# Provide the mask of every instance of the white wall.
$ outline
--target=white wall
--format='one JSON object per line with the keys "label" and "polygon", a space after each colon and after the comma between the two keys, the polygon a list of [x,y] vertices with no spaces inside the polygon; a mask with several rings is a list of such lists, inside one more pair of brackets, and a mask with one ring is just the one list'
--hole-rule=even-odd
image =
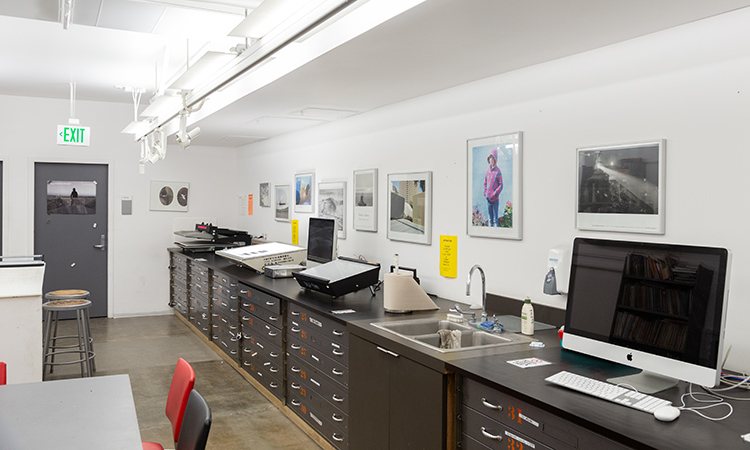
{"label": "white wall", "polygon": [[[348,205],[352,205],[352,170],[379,168],[379,233],[354,232],[349,211],[347,239],[338,243],[341,255],[362,254],[388,267],[394,253],[400,254],[401,265],[418,267],[426,291],[469,303],[464,294],[466,275],[472,264],[481,264],[486,271],[489,292],[521,299],[528,295],[536,302],[564,308],[564,299],[541,294],[549,248],[562,244],[570,245],[575,236],[685,243],[728,247],[735,254],[726,339],[733,347],[728,366],[750,371],[750,342],[746,337],[744,318],[750,316],[750,305],[744,300],[749,287],[750,256],[747,251],[746,167],[750,167],[750,27],[750,11],[739,11],[605,48],[472,83],[320,127],[247,146],[239,155],[246,174],[240,181],[243,192],[258,194],[258,183],[291,184],[295,173],[313,170],[317,180],[348,180]],[[575,229],[575,148],[594,145],[613,144],[662,138],[667,140],[666,232],[665,236],[579,231]],[[466,139],[523,131],[523,241],[468,237],[465,233]],[[433,170],[434,189],[432,246],[389,241],[386,237],[386,174],[422,170]],[[273,209],[256,207],[254,214],[238,224],[255,234],[267,233],[272,240],[290,241],[291,225],[273,221]],[[440,234],[458,235],[459,279],[441,278],[438,268]],[[306,214],[293,214],[300,222],[302,243],[306,238]],[[478,298],[479,289],[473,289],[471,302]]]}
{"label": "white wall", "polygon": [[[35,161],[106,163],[110,165],[109,284],[109,315],[116,316],[168,313],[168,255],[165,249],[174,242],[174,221],[190,223],[190,218],[215,217],[221,226],[234,226],[237,216],[236,203],[217,201],[221,192],[236,192],[236,150],[193,147],[181,152],[178,146],[169,146],[167,159],[154,165],[148,164],[145,175],[139,175],[138,164],[141,148],[132,140],[132,136],[119,133],[132,119],[132,104],[115,104],[76,101],[76,115],[81,124],[92,128],[90,148],[57,146],[55,136],[57,124],[67,124],[70,108],[69,100],[0,96],[0,130],[3,136],[0,158],[3,162],[3,254],[8,255],[27,255],[33,253],[33,168]],[[148,200],[150,180],[189,181],[191,189],[189,213],[149,211]],[[120,201],[123,196],[133,197],[133,215],[121,216]]]}

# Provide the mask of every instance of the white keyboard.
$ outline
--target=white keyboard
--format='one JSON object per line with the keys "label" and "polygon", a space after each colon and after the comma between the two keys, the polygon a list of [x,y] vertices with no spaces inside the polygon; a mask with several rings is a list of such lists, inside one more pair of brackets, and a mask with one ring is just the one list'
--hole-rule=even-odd
{"label": "white keyboard", "polygon": [[651,413],[660,407],[671,405],[670,401],[648,395],[620,386],[564,371],[558,373],[546,378],[548,382],[606,400],[646,412]]}

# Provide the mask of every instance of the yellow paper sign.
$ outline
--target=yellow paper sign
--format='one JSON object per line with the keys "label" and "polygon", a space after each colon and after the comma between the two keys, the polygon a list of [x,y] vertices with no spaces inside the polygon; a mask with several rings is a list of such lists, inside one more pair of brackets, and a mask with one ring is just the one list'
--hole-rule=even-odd
{"label": "yellow paper sign", "polygon": [[457,236],[440,235],[440,275],[444,277],[457,278]]}
{"label": "yellow paper sign", "polygon": [[299,221],[297,220],[293,220],[291,221],[292,231],[292,244],[295,245],[299,245]]}

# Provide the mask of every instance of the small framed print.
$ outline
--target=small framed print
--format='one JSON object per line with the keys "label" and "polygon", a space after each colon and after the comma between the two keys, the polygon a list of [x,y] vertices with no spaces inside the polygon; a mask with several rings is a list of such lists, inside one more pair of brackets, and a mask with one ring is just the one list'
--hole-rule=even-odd
{"label": "small framed print", "polygon": [[275,213],[274,217],[276,221],[289,222],[290,220],[290,208],[291,192],[290,185],[276,185],[274,191],[274,201]]}
{"label": "small framed print", "polygon": [[387,184],[389,193],[388,200],[389,223],[387,233],[387,239],[430,245],[431,241],[432,226],[431,222],[432,194],[432,171],[419,172],[396,174],[389,174]]}
{"label": "small framed print", "polygon": [[377,222],[378,194],[377,188],[378,174],[378,169],[354,170],[354,180],[353,224],[354,229],[360,231],[367,231],[378,232]]}
{"label": "small framed print", "polygon": [[467,235],[472,236],[521,240],[522,234],[522,132],[516,132],[507,134],[468,140],[467,145],[467,209],[466,213]]}
{"label": "small framed print", "polygon": [[576,227],[582,230],[590,230],[655,234],[665,234],[665,139],[615,145],[577,148]]}
{"label": "small framed print", "polygon": [[314,212],[314,173],[302,173],[295,175],[294,187],[295,193],[295,203],[294,211],[298,213],[310,213]]}
{"label": "small framed print", "polygon": [[259,205],[262,207],[271,207],[271,200],[270,183],[266,182],[259,184]]}
{"label": "small framed print", "polygon": [[151,211],[169,211],[188,212],[188,205],[189,183],[185,182],[156,181],[152,180],[150,186],[150,198],[149,205]]}
{"label": "small framed print", "polygon": [[318,216],[322,218],[333,218],[337,220],[337,224],[338,230],[337,235],[338,239],[346,239],[346,193],[346,181],[340,181],[338,182],[320,182],[318,185]]}

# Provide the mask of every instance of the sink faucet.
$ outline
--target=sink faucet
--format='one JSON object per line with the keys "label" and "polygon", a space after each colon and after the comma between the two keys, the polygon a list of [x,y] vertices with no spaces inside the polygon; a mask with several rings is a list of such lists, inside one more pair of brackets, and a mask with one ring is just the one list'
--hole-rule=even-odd
{"label": "sink faucet", "polygon": [[473,266],[470,270],[467,278],[466,289],[466,296],[470,296],[472,275],[476,269],[480,272],[482,285],[482,304],[481,321],[482,323],[487,320],[486,303],[486,281],[484,272],[482,268],[478,264]]}
{"label": "sink faucet", "polygon": [[458,304],[457,304],[453,307],[455,308],[450,309],[451,312],[455,312],[461,315],[462,318],[465,319],[468,317],[470,318],[468,319],[470,324],[474,324],[476,321],[475,313],[473,312],[466,312],[462,310]]}

